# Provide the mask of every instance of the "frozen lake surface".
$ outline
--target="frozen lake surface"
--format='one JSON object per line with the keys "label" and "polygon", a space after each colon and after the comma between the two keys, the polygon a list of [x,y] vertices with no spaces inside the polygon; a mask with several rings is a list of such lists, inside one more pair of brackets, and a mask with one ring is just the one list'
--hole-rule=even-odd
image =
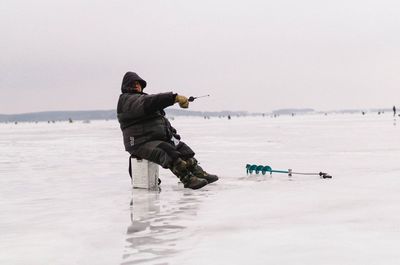
{"label": "frozen lake surface", "polygon": [[[88,124],[79,121],[72,123],[40,123],[0,124],[0,264],[15,265],[158,264],[341,264],[399,264],[400,260],[400,152],[400,129],[389,114],[382,115],[370,114],[365,116],[355,115],[315,115],[271,118],[253,117],[231,119],[182,117],[175,118],[172,122],[187,143],[195,150],[203,168],[220,176],[220,180],[197,191],[185,189],[169,171],[161,169],[161,192],[131,190],[127,169],[129,156],[123,149],[121,133],[116,121],[95,121]],[[246,176],[245,167],[247,163],[271,166],[277,169],[311,172],[328,171],[334,179],[323,180],[315,176],[294,176],[290,179],[284,174]]]}

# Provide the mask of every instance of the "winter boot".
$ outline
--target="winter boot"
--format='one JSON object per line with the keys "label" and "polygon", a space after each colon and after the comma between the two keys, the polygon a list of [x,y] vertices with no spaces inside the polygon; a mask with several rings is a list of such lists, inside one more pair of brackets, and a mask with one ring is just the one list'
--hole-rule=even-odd
{"label": "winter boot", "polygon": [[208,184],[207,180],[200,178],[198,178],[191,173],[187,168],[187,163],[183,160],[179,158],[174,162],[174,163],[171,170],[181,181],[184,185],[185,188],[195,189],[199,189],[203,187]]}
{"label": "winter boot", "polygon": [[198,165],[198,161],[194,158],[189,158],[191,159],[186,160],[188,170],[194,175],[198,178],[205,179],[209,184],[218,180],[218,176],[216,175],[210,174],[206,172]]}

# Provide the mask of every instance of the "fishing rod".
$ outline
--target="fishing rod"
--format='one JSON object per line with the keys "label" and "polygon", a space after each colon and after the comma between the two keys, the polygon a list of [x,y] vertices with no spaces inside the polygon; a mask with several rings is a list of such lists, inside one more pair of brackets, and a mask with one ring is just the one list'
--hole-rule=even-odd
{"label": "fishing rod", "polygon": [[292,169],[284,170],[273,170],[270,166],[256,165],[247,164],[246,167],[246,173],[251,175],[254,171],[257,175],[261,172],[264,176],[268,171],[272,176],[272,173],[283,173],[288,174],[289,178],[293,175],[314,175],[324,179],[331,178],[333,177],[327,173],[322,172],[316,173],[315,173],[293,172]]}
{"label": "fishing rod", "polygon": [[211,95],[208,94],[206,95],[201,96],[193,97],[195,96],[190,96],[188,99],[189,102],[192,102],[196,99],[205,97],[209,97]]}

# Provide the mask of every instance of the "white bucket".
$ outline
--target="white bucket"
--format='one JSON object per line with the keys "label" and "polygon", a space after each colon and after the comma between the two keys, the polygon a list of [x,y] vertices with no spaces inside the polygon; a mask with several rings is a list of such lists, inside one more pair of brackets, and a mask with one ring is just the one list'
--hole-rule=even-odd
{"label": "white bucket", "polygon": [[158,190],[159,165],[150,161],[142,159],[143,160],[132,159],[132,188],[139,188],[153,190]]}

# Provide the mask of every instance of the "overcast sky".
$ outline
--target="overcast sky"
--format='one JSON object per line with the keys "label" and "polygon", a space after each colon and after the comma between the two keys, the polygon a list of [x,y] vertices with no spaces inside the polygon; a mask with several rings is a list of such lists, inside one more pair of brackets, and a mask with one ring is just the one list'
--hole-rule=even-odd
{"label": "overcast sky", "polygon": [[0,113],[4,114],[54,110],[79,110],[114,109],[120,92],[120,84],[125,71],[135,71],[149,83],[144,92],[153,93],[172,91],[189,96],[211,94],[210,98],[199,100],[189,105],[192,110],[242,110],[266,112],[276,109],[294,107],[298,108],[307,107],[323,110],[350,108],[366,108],[400,106],[400,2],[384,0],[337,0],[333,1],[311,0],[258,0],[204,0],[200,1],[182,0],[143,0],[139,1],[67,0],[0,0]]}

